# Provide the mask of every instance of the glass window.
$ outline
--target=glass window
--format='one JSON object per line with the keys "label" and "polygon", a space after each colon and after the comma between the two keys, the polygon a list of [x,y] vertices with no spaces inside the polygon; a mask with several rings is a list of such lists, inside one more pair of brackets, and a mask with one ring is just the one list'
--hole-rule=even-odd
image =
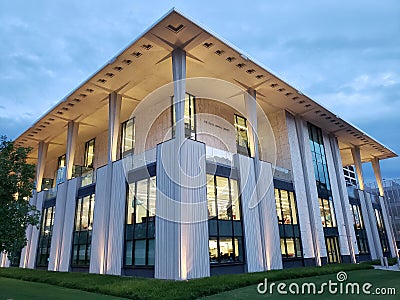
{"label": "glass window", "polygon": [[66,166],[66,154],[64,154],[59,157],[58,158],[58,165],[57,169],[59,169]]}
{"label": "glass window", "polygon": [[242,226],[240,214],[240,200],[238,188],[238,184],[236,180],[224,177],[211,175],[207,175],[207,202],[209,218],[209,255],[211,264],[220,263],[243,262],[242,237]]}
{"label": "glass window", "polygon": [[325,227],[336,227],[335,213],[334,211],[333,200],[331,199],[327,199],[319,198],[319,205],[321,218],[322,224]]}
{"label": "glass window", "polygon": [[121,128],[121,148],[120,150],[121,154],[121,158],[134,153],[135,143],[135,125],[134,118],[132,118],[122,123]]}
{"label": "glass window", "polygon": [[129,184],[128,188],[126,208],[125,243],[125,253],[124,266],[154,266],[154,236],[156,205],[156,177],[151,177]]}
{"label": "glass window", "polygon": [[48,266],[49,258],[51,247],[51,242],[52,232],[54,223],[55,205],[47,208],[43,209],[42,214],[42,219],[38,247],[38,251],[36,265],[39,266]]}
{"label": "glass window", "polygon": [[244,155],[249,156],[250,154],[248,135],[248,131],[247,122],[246,118],[243,117],[235,114],[234,117],[236,133],[236,137],[237,149],[238,153]]}
{"label": "glass window", "polygon": [[95,139],[92,139],[85,143],[85,148],[84,165],[86,167],[93,168],[94,156]]}
{"label": "glass window", "polygon": [[83,197],[77,199],[77,202],[75,214],[75,224],[74,229],[72,259],[71,266],[89,266],[90,262],[91,240],[93,221],[95,200],[95,196],[93,193],[92,195]]}
{"label": "glass window", "polygon": [[376,208],[374,208],[374,211],[377,223],[378,231],[380,239],[383,252],[388,252],[389,250],[389,245],[383,219],[381,210]]}
{"label": "glass window", "polygon": [[[185,134],[186,138],[196,139],[196,122],[195,113],[196,115],[195,106],[195,98],[193,95],[186,93],[185,97],[184,112]],[[173,133],[173,137],[175,134],[175,127],[176,121],[174,100],[174,96],[171,97],[172,107],[172,119]]]}
{"label": "glass window", "polygon": [[276,209],[279,227],[280,236],[281,252],[284,259],[298,258],[302,258],[302,250],[300,240],[300,232],[298,222],[295,196],[293,192],[275,188],[275,195]]}

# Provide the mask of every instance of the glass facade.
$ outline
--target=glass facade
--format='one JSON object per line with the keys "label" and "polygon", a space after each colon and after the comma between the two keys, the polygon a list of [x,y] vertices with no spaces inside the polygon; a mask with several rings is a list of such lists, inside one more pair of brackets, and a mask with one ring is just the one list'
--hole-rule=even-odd
{"label": "glass facade", "polygon": [[238,188],[238,184],[236,180],[224,177],[212,175],[207,175],[207,201],[209,221],[209,255],[211,264],[243,262],[243,234],[241,218],[240,203]]}
{"label": "glass facade", "polygon": [[376,208],[374,208],[374,211],[377,222],[378,231],[381,243],[383,253],[384,252],[389,252],[389,245],[385,228],[381,210]]}
{"label": "glass facade", "polygon": [[154,266],[155,255],[154,250],[155,226],[156,192],[156,177],[152,177],[137,181],[129,184],[127,196],[126,211],[125,240],[125,245],[124,266]]}
{"label": "glass facade", "polygon": [[134,153],[135,145],[135,125],[134,118],[132,118],[122,123],[121,128],[121,142],[120,157],[123,158],[128,155]]}
{"label": "glass facade", "polygon": [[47,208],[43,209],[42,214],[42,220],[38,245],[37,261],[35,265],[44,267],[48,266],[51,246],[51,241],[53,226],[54,224],[55,206],[52,206]]}
{"label": "glass facade", "polygon": [[360,205],[355,204],[351,204],[351,209],[353,217],[354,225],[355,232],[359,251],[360,254],[367,254],[369,253],[369,249],[367,235],[364,225],[361,209]]}
{"label": "glass facade", "polygon": [[338,231],[336,221],[335,212],[327,163],[322,131],[320,128],[308,123],[309,140],[312,158],[317,189],[321,220],[324,230],[325,239],[328,256],[328,263],[340,263],[340,250],[338,246]]}
{"label": "glass facade", "polygon": [[86,167],[93,168],[94,157],[95,145],[95,139],[91,139],[85,143],[85,147],[84,162],[84,166]]}
{"label": "glass facade", "polygon": [[[196,140],[196,120],[195,115],[196,111],[195,106],[195,102],[196,98],[193,95],[186,93],[185,99],[184,112],[185,134],[186,138],[188,138]],[[175,136],[175,127],[176,121],[174,101],[174,96],[171,97],[172,107],[172,116],[173,136]]]}
{"label": "glass facade", "polygon": [[250,152],[248,134],[247,120],[243,117],[235,114],[234,117],[234,123],[236,131],[236,137],[237,151],[238,153],[243,155],[250,156]]}
{"label": "glass facade", "polygon": [[74,232],[73,241],[72,259],[71,264],[73,266],[85,267],[89,266],[90,262],[91,243],[93,224],[93,217],[95,201],[95,195],[93,194],[88,196],[82,197],[77,199],[77,204],[76,206]]}
{"label": "glass facade", "polygon": [[302,249],[301,244],[300,231],[298,223],[298,218],[296,206],[296,202],[295,197],[293,192],[275,188],[276,209],[278,220],[280,236],[281,253],[283,258],[302,258]]}

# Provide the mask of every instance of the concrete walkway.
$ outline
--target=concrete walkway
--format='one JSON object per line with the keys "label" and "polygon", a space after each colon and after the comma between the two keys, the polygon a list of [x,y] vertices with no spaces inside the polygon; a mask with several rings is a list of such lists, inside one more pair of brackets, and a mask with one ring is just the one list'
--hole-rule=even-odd
{"label": "concrete walkway", "polygon": [[376,265],[373,266],[375,270],[376,269],[382,270],[395,271],[400,271],[399,267],[396,263],[395,265],[389,266],[388,268],[384,266]]}

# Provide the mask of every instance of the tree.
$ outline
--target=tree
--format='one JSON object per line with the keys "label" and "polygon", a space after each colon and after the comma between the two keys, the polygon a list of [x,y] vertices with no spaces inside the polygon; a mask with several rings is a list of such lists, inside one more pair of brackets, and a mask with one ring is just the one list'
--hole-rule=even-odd
{"label": "tree", "polygon": [[14,147],[14,143],[6,138],[6,136],[1,136],[0,139],[0,252],[6,252],[9,259],[12,263],[17,258],[21,250],[27,244],[26,233],[27,225],[37,226],[39,222],[40,213],[29,202],[34,186],[35,165],[27,163],[27,157],[33,148],[18,147]]}

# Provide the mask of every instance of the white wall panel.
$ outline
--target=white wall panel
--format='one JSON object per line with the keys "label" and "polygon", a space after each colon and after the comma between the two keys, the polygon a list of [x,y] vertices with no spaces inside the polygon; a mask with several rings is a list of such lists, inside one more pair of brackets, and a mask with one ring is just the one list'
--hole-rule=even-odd
{"label": "white wall panel", "polygon": [[[62,241],[61,240],[60,252],[59,267],[58,271],[65,272],[69,271],[70,267],[73,235],[74,227],[75,215],[75,211],[77,198],[77,194],[81,181],[81,177],[75,178],[68,181],[68,185],[66,202],[65,209],[63,230]],[[56,214],[57,212],[57,205],[56,207]]]}
{"label": "white wall panel", "polygon": [[110,218],[108,230],[109,230],[107,263],[106,274],[121,275],[122,264],[123,260],[124,240],[125,213],[126,195],[126,179],[123,167],[123,161],[121,160],[114,163],[113,164],[112,190],[111,191]]}
{"label": "white wall panel", "polygon": [[58,185],[58,189],[56,199],[56,205],[52,235],[51,246],[49,261],[48,270],[53,271],[59,271],[59,266],[61,251],[61,247],[63,236],[63,232],[65,212],[66,207],[68,184],[69,181],[67,181]]}
{"label": "white wall panel", "polygon": [[0,267],[5,268],[5,267],[9,267],[10,266],[10,262],[8,258],[7,259],[7,254],[5,253],[0,253]]}

